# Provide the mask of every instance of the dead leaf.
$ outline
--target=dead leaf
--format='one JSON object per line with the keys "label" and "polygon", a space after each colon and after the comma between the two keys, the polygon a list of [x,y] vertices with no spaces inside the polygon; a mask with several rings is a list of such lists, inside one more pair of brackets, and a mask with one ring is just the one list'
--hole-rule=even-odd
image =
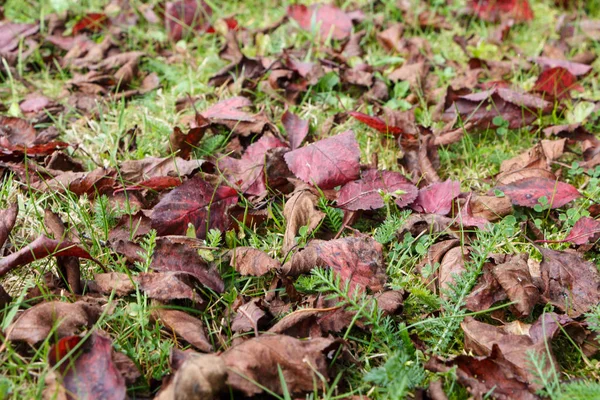
{"label": "dead leaf", "polygon": [[258,298],[250,301],[240,306],[237,311],[231,323],[231,330],[238,333],[245,332],[254,332],[258,335],[259,326],[264,322],[267,315],[261,306],[262,299]]}
{"label": "dead leaf", "polygon": [[299,148],[309,132],[309,122],[300,118],[296,115],[292,113],[288,110],[286,110],[282,117],[282,123],[286,131],[289,143],[292,150]]}
{"label": "dead leaf", "polygon": [[515,303],[513,307],[517,310],[516,317],[526,317],[530,315],[534,307],[538,302],[540,295],[538,288],[534,285],[527,262],[528,255],[524,253],[512,256],[508,262],[495,266],[492,270],[493,274],[511,301]]}
{"label": "dead leaf", "polygon": [[10,325],[6,332],[6,339],[12,341],[24,341],[32,345],[34,345],[46,339],[51,333],[60,338],[73,335],[86,328],[90,328],[96,321],[99,317],[102,311],[98,305],[90,302],[82,301],[71,303],[53,301],[38,304],[23,312],[14,323]]}
{"label": "dead leaf", "polygon": [[293,19],[299,24],[301,28],[307,31],[312,31],[313,21],[315,21],[319,27],[320,38],[324,41],[330,36],[336,40],[344,40],[350,36],[353,27],[351,18],[348,14],[334,6],[325,4],[314,4],[309,7],[302,5],[292,5],[288,7],[287,12],[288,16]]}
{"label": "dead leaf", "polygon": [[403,129],[399,127],[392,125],[386,121],[378,117],[371,116],[360,112],[351,111],[347,114],[367,125],[380,132],[389,134],[398,135],[404,133]]}
{"label": "dead leaf", "polygon": [[289,252],[296,244],[295,239],[299,231],[300,227],[307,226],[307,233],[311,233],[319,224],[326,215],[318,209],[316,196],[307,190],[300,190],[293,194],[291,198],[287,200],[284,207],[283,214],[286,220],[286,226],[282,249],[283,254]]}
{"label": "dead leaf", "polygon": [[415,211],[422,213],[446,215],[449,213],[452,207],[452,202],[460,193],[460,182],[448,180],[440,183],[434,183],[422,189],[420,189],[416,199],[411,206]]}
{"label": "dead leaf", "polygon": [[7,239],[15,224],[18,212],[18,203],[14,202],[8,208],[0,210],[0,249],[4,245]]}
{"label": "dead leaf", "polygon": [[183,272],[191,275],[208,288],[220,293],[224,290],[224,284],[217,269],[213,267],[209,267],[198,253],[197,247],[203,245],[201,240],[186,237],[168,236],[167,237],[157,238],[150,268],[156,271],[163,272]]}
{"label": "dead leaf", "polygon": [[231,255],[230,265],[243,276],[262,276],[271,271],[279,268],[280,263],[272,258],[266,253],[260,250],[248,247],[238,247],[230,251]]}
{"label": "dead leaf", "polygon": [[546,70],[540,74],[532,90],[543,94],[550,99],[555,99],[560,100],[570,97],[570,90],[584,91],[583,87],[576,83],[576,77],[563,67],[555,67]]}
{"label": "dead leaf", "polygon": [[352,131],[347,131],[335,136],[321,140],[304,147],[286,153],[284,157],[291,171],[299,178],[305,182],[317,186],[322,189],[330,189],[356,179],[359,177],[360,149]]}
{"label": "dead leaf", "polygon": [[187,355],[181,366],[178,367],[173,378],[165,385],[161,389],[155,398],[157,400],[181,400],[210,399],[217,398],[222,390],[225,388],[225,383],[227,376],[227,369],[222,357],[211,354],[203,354],[193,353]]}
{"label": "dead leaf", "polygon": [[566,183],[545,178],[533,177],[518,180],[509,184],[499,185],[494,189],[502,191],[505,195],[509,196],[513,204],[532,208],[539,203],[540,198],[545,197],[551,209],[559,208],[581,196],[577,189],[571,185]]}
{"label": "dead leaf", "polygon": [[571,317],[575,318],[588,311],[600,302],[600,278],[597,267],[591,262],[585,260],[576,254],[551,250],[544,248],[540,248],[543,258],[540,268],[543,285],[542,298],[566,313]]}
{"label": "dead leaf", "polygon": [[469,258],[470,249],[469,248],[458,246],[447,251],[443,257],[439,268],[438,277],[438,284],[442,298],[447,298],[449,292],[454,284],[457,277],[461,275],[466,271],[465,260]]}
{"label": "dead leaf", "polygon": [[307,340],[299,340],[286,335],[266,335],[251,339],[231,348],[221,355],[228,368],[227,384],[235,390],[242,392],[246,397],[262,393],[263,389],[254,384],[250,380],[257,382],[275,393],[282,394],[281,380],[278,372],[280,368],[284,380],[290,393],[299,393],[313,390],[314,380],[319,378],[315,375],[316,371],[323,377],[327,378],[328,356],[329,352],[339,347],[338,342],[325,338],[315,338]]}
{"label": "dead leaf", "polygon": [[175,334],[181,336],[184,340],[203,352],[212,352],[213,348],[207,337],[203,323],[198,319],[182,311],[160,307],[155,307],[151,313],[153,318],[161,322],[164,326]]}
{"label": "dead leaf", "polygon": [[417,197],[417,188],[407,179],[399,173],[390,171],[380,171],[372,169],[363,172],[360,180],[346,183],[339,192],[337,202],[338,206],[344,209],[353,211],[360,210],[372,210],[384,207],[384,201],[383,196],[391,196],[394,200],[398,207],[405,207],[412,203]]}
{"label": "dead leaf", "polygon": [[214,124],[224,125],[231,130],[243,136],[248,136],[252,134],[256,134],[263,133],[264,130],[270,130],[275,132],[276,130],[269,121],[264,113],[260,113],[253,115],[242,110],[242,108],[252,106],[251,101],[244,97],[239,96],[223,100],[213,105],[200,114]]}
{"label": "dead leaf", "polygon": [[580,76],[585,75],[593,69],[590,65],[584,64],[578,62],[570,61],[559,59],[554,59],[546,57],[536,57],[531,61],[535,61],[538,64],[543,68],[547,69],[558,67],[564,68],[569,71],[572,75],[576,76]]}
{"label": "dead leaf", "polygon": [[470,6],[478,17],[484,20],[492,22],[497,22],[502,18],[511,18],[518,22],[525,22],[533,20],[534,16],[533,12],[529,4],[528,0],[470,0]]}
{"label": "dead leaf", "polygon": [[210,6],[203,1],[191,0],[166,1],[164,17],[166,29],[170,39],[174,41],[178,41],[191,32],[195,30],[204,30],[208,28],[209,24],[207,22],[212,15],[212,10]]}
{"label": "dead leaf", "polygon": [[[90,337],[84,340],[78,336],[72,336],[63,338],[49,350],[49,364],[54,367],[58,362],[63,361],[60,365],[56,370],[58,377],[58,381],[66,390],[68,398],[86,399],[97,398],[123,400],[127,399],[125,380],[118,370],[113,360],[113,352],[111,340],[94,332]],[[81,346],[72,354],[68,354],[76,346]],[[67,361],[62,360],[68,357]]]}
{"label": "dead leaf", "polygon": [[600,237],[600,221],[594,219],[589,217],[581,217],[575,224],[567,236],[563,241],[568,242],[578,245],[583,245],[583,244],[596,242]]}
{"label": "dead leaf", "polygon": [[184,177],[192,175],[196,171],[200,170],[205,161],[201,160],[187,160],[177,157],[156,158],[152,157],[148,157],[141,160],[132,160],[123,162],[120,166],[119,170],[121,178],[127,183],[132,183],[137,184],[153,178],[166,177]]}
{"label": "dead leaf", "polygon": [[492,271],[494,267],[492,263],[485,263],[482,269],[482,274],[477,283],[467,298],[465,304],[467,309],[474,312],[487,310],[496,303],[507,299],[508,297],[506,293],[495,277]]}
{"label": "dead leaf", "polygon": [[228,209],[237,203],[239,194],[233,189],[226,186],[213,187],[199,176],[194,176],[182,185],[174,189],[161,200],[154,208],[151,217],[151,225],[160,236],[171,235],[184,235],[190,223],[196,228],[196,234],[198,238],[204,238],[210,229],[218,229],[225,233],[229,226]]}

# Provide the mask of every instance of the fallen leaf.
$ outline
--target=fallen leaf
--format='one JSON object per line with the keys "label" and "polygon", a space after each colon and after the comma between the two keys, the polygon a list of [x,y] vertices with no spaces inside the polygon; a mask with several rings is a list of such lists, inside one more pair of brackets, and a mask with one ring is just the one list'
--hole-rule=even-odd
{"label": "fallen leaf", "polygon": [[266,253],[260,250],[248,247],[237,247],[230,251],[231,255],[230,265],[243,276],[262,276],[271,271],[279,268],[280,263],[272,258]]}
{"label": "fallen leaf", "polygon": [[213,350],[212,346],[206,335],[203,323],[198,319],[182,311],[160,307],[157,307],[152,310],[151,314],[153,318],[160,321],[164,326],[175,334],[181,336],[184,340],[203,352],[212,352]]}
{"label": "fallen leaf", "polygon": [[5,257],[0,259],[0,276],[4,275],[15,268],[26,265],[34,261],[42,259],[49,256],[69,256],[89,259],[95,261],[89,253],[81,247],[70,242],[50,239],[45,236],[41,236],[20,250]]}
{"label": "fallen leaf", "polygon": [[515,302],[514,307],[518,313],[515,313],[517,317],[526,317],[530,315],[535,305],[537,304],[540,297],[539,289],[534,285],[527,262],[528,255],[524,253],[512,256],[506,263],[495,266],[492,270],[493,274],[506,293],[510,301]]}
{"label": "fallen leaf", "polygon": [[206,2],[195,0],[179,0],[166,2],[164,16],[166,29],[170,39],[177,42],[190,32],[194,30],[204,30],[208,28],[208,20],[212,15],[212,9]]}
{"label": "fallen leaf", "polygon": [[265,321],[266,313],[261,306],[262,299],[258,298],[248,302],[240,306],[232,320],[231,325],[231,330],[238,333],[245,332],[254,332],[258,335],[259,325]]}
{"label": "fallen leaf", "polygon": [[446,122],[452,121],[459,115],[464,123],[471,122],[476,126],[484,129],[497,127],[493,123],[493,119],[498,116],[508,122],[508,128],[514,129],[530,125],[541,114],[546,114],[552,110],[552,103],[529,94],[517,92],[506,88],[496,87],[490,90],[470,94],[457,96],[445,111],[443,117]]}
{"label": "fallen leaf", "polygon": [[554,59],[546,57],[536,57],[532,60],[544,68],[551,68],[560,67],[564,68],[569,71],[572,75],[576,76],[580,76],[585,75],[592,70],[592,66],[589,65],[571,61],[559,59]]}
{"label": "fallen leaf", "polygon": [[177,369],[173,378],[165,385],[163,385],[160,391],[155,398],[156,400],[199,399],[210,399],[217,398],[222,390],[224,389],[227,376],[227,369],[222,357],[211,354],[204,354],[192,353],[186,355],[185,359]]}
{"label": "fallen leaf", "polygon": [[540,248],[543,258],[540,268],[543,285],[542,298],[564,312],[569,316],[575,318],[588,311],[600,302],[600,278],[597,267],[594,263],[585,260],[576,254]]}
{"label": "fallen leaf", "polygon": [[321,40],[325,40],[330,36],[336,40],[343,40],[349,37],[352,32],[353,25],[351,17],[345,12],[334,6],[325,4],[314,4],[309,7],[302,5],[292,5],[288,7],[287,12],[288,16],[296,21],[303,30],[311,31],[314,23],[318,25]]}
{"label": "fallen leaf", "polygon": [[506,293],[494,275],[492,271],[494,267],[492,263],[485,263],[482,270],[482,273],[477,283],[468,296],[467,296],[465,305],[467,309],[474,312],[487,310],[496,303],[507,299],[508,297]]}
{"label": "fallen leaf", "polygon": [[181,157],[185,159],[189,159],[193,151],[198,145],[208,129],[208,120],[203,124],[199,124],[199,126],[191,128],[186,134],[178,127],[174,128],[169,138],[169,149],[171,153],[176,153]]}
{"label": "fallen leaf", "polygon": [[38,32],[39,30],[39,24],[34,24],[14,23],[4,20],[0,27],[0,53],[6,54],[11,52],[17,48],[21,40]]}
{"label": "fallen leaf", "polygon": [[[564,240],[564,242],[569,242],[578,245],[582,245],[588,243],[592,243],[596,241],[600,238],[600,221],[594,219],[589,217],[581,217],[575,224],[567,236]],[[1,239],[0,243],[2,243]]]}
{"label": "fallen leaf", "polygon": [[148,157],[141,160],[131,160],[123,162],[119,167],[120,177],[128,184],[137,184],[154,178],[167,177],[173,177],[178,178],[192,175],[195,171],[200,170],[205,161],[201,160],[185,160],[179,157],[172,157],[160,158]]}
{"label": "fallen leaf", "polygon": [[389,125],[386,121],[378,117],[370,116],[366,114],[353,111],[347,113],[354,118],[380,132],[390,134],[399,135],[404,133],[403,129],[399,127]]}
{"label": "fallen leaf", "polygon": [[316,196],[307,190],[299,190],[290,197],[286,202],[284,207],[283,214],[286,220],[286,226],[282,248],[282,252],[287,253],[296,245],[295,239],[301,227],[307,226],[307,233],[312,233],[326,215],[318,209]]}
{"label": "fallen leaf", "polygon": [[308,121],[300,118],[296,115],[292,113],[288,110],[286,110],[282,117],[282,123],[286,131],[289,143],[292,150],[299,148],[309,132],[309,125]]}
{"label": "fallen leaf", "polygon": [[136,278],[140,288],[149,298],[165,302],[173,300],[184,299],[190,300],[196,304],[202,304],[205,302],[195,289],[196,284],[190,274],[183,272],[165,272],[161,273],[140,273]]}
{"label": "fallen leaf", "polygon": [[369,236],[362,236],[355,237],[348,237],[326,241],[313,241],[303,250],[293,255],[292,259],[281,268],[285,275],[297,275],[310,272],[315,266],[327,266],[334,270],[344,281],[349,281],[351,290],[354,290],[357,286],[361,288],[368,288],[375,292],[383,289],[387,279],[383,262],[382,246]]}
{"label": "fallen leaf", "polygon": [[299,178],[305,182],[317,186],[322,189],[330,189],[356,179],[359,177],[360,149],[352,131],[347,131],[335,136],[321,140],[304,147],[289,152],[283,155],[290,170]]}
{"label": "fallen leaf", "polygon": [[452,206],[452,202],[460,193],[460,182],[456,181],[449,180],[439,183],[434,183],[424,188],[419,190],[416,200],[412,203],[411,207],[416,211],[421,213],[447,215],[451,210]]}
{"label": "fallen leaf", "polygon": [[580,197],[581,196],[577,189],[571,185],[566,183],[545,178],[532,177],[516,181],[512,183],[498,186],[494,189],[502,191],[505,195],[509,196],[513,204],[532,208],[539,203],[539,198],[546,197],[549,205],[552,209],[558,208]]}
{"label": "fallen leaf", "polygon": [[239,159],[225,156],[219,159],[217,165],[224,175],[230,185],[238,188],[242,193],[259,196],[264,194],[267,190],[267,183],[265,177],[265,168],[269,150],[277,148],[286,147],[280,140],[271,135],[263,135],[258,141],[249,146],[243,156]]}
{"label": "fallen leaf", "polygon": [[201,283],[207,287],[219,293],[224,290],[224,284],[216,267],[209,267],[198,253],[197,247],[203,245],[201,240],[186,237],[168,236],[167,237],[157,238],[150,268],[156,271],[163,272],[183,272],[193,276]]}
{"label": "fallen leaf", "polygon": [[238,133],[243,136],[247,136],[254,133],[261,133],[268,127],[272,125],[268,120],[264,113],[260,113],[252,115],[247,112],[242,110],[242,108],[251,106],[252,102],[244,97],[238,96],[223,100],[213,105],[201,113],[204,118],[208,119],[211,123],[223,125],[233,131]]}
{"label": "fallen leaf", "polygon": [[[113,360],[113,352],[111,340],[94,332],[90,337],[85,340],[77,336],[63,338],[49,350],[49,365],[54,366],[61,362],[60,366],[55,370],[59,376],[58,380],[68,393],[68,398],[87,399],[98,398],[116,400],[127,399],[125,380],[118,370]],[[77,345],[81,346],[73,354],[68,353]]]}
{"label": "fallen leaf", "polygon": [[517,22],[525,22],[533,20],[534,16],[533,12],[529,4],[528,0],[470,0],[470,6],[479,18],[487,21],[496,22],[505,16],[513,19]]}
{"label": "fallen leaf", "polygon": [[18,203],[14,202],[6,209],[0,209],[0,247],[1,249],[7,239],[15,224],[18,212]]}
{"label": "fallen leaf", "polygon": [[22,146],[27,147],[32,145],[35,143],[37,136],[36,131],[32,125],[24,119],[13,117],[0,116],[0,146],[8,149],[12,149],[16,146]]}
{"label": "fallen leaf", "polygon": [[457,246],[447,251],[441,261],[438,274],[438,284],[441,295],[442,298],[446,299],[452,291],[450,287],[455,286],[456,279],[466,271],[465,262],[469,257],[470,249]]}
{"label": "fallen leaf", "polygon": [[361,179],[347,183],[340,189],[337,201],[338,206],[344,209],[353,211],[360,210],[372,210],[381,208],[385,206],[383,196],[391,196],[394,200],[398,207],[405,207],[413,202],[417,197],[418,190],[411,182],[398,172],[386,171],[379,171],[374,169],[370,169],[362,173]]}
{"label": "fallen leaf", "polygon": [[105,28],[110,22],[106,14],[100,13],[88,13],[75,24],[72,29],[72,35],[75,36],[79,35],[82,31],[98,32]]}
{"label": "fallen leaf", "polygon": [[551,99],[562,99],[567,98],[571,95],[568,93],[572,90],[583,91],[583,87],[576,83],[576,77],[563,67],[555,67],[546,70],[540,74],[532,90],[532,91],[539,92],[547,96]]}
{"label": "fallen leaf", "polygon": [[493,398],[505,400],[513,399],[534,400],[539,398],[534,394],[535,390],[528,382],[518,375],[516,369],[504,356],[498,345],[494,344],[489,356],[475,357],[468,355],[461,355],[449,360],[442,360],[436,356],[431,358],[425,365],[426,369],[434,372],[447,373],[456,367],[455,373],[459,382],[466,387],[471,395],[475,398],[483,398],[493,392]]}
{"label": "fallen leaf", "polygon": [[53,301],[38,304],[23,312],[14,323],[10,325],[6,332],[6,338],[10,341],[23,341],[28,343],[34,345],[46,339],[51,334],[55,335],[59,338],[74,335],[83,329],[92,327],[99,317],[102,311],[98,305],[90,302],[82,301],[72,303]]}
{"label": "fallen leaf", "polygon": [[229,349],[221,355],[228,369],[227,384],[233,389],[241,392],[247,396],[251,396],[262,393],[263,389],[251,382],[256,382],[274,392],[280,394],[284,393],[281,384],[281,379],[278,371],[281,370],[287,389],[291,393],[298,393],[312,391],[315,379],[318,379],[316,373],[327,379],[328,355],[339,346],[339,342],[326,338],[314,338],[307,340],[301,340],[283,335],[271,334],[251,339]]}
{"label": "fallen leaf", "polygon": [[220,186],[215,188],[198,176],[194,176],[182,185],[174,189],[164,197],[154,208],[151,217],[151,227],[157,231],[158,236],[173,235],[184,235],[190,223],[196,228],[197,238],[204,238],[210,229],[218,229],[225,233],[229,226],[228,209],[237,203],[239,194],[233,189],[226,186]]}

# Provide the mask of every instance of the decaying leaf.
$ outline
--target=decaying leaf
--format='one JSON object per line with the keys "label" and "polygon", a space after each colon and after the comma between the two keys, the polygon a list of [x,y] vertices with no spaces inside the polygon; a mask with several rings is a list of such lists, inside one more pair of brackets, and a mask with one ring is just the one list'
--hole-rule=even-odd
{"label": "decaying leaf", "polygon": [[594,219],[589,217],[581,217],[575,224],[572,229],[564,240],[565,242],[569,242],[578,245],[596,242],[600,237],[600,221]]}
{"label": "decaying leaf", "polygon": [[318,24],[319,28],[320,37],[323,41],[330,36],[334,39],[339,40],[343,40],[350,36],[352,29],[352,20],[349,15],[336,7],[325,4],[314,4],[309,7],[302,5],[295,5],[289,6],[287,11],[290,18],[294,19],[304,30],[310,31],[314,20]]}
{"label": "decaying leaf", "polygon": [[162,323],[167,329],[171,330],[174,334],[179,336],[199,350],[205,352],[212,352],[212,346],[206,335],[204,326],[200,319],[194,317],[182,311],[160,307],[157,307],[152,310],[152,317]]}
{"label": "decaying leaf", "polygon": [[453,199],[457,197],[460,193],[460,182],[448,180],[440,183],[434,183],[420,190],[415,201],[411,206],[416,211],[422,213],[446,215],[450,212]]}
{"label": "decaying leaf", "polygon": [[514,307],[518,312],[517,316],[522,317],[528,317],[540,298],[539,289],[534,285],[527,262],[528,257],[526,253],[512,256],[508,262],[495,266],[492,271],[496,279],[511,301],[515,303]]}
{"label": "decaying leaf", "polygon": [[293,194],[291,198],[287,200],[284,207],[283,214],[286,220],[286,228],[282,250],[285,254],[292,249],[296,244],[295,239],[301,227],[307,226],[307,233],[311,233],[319,224],[325,215],[324,213],[317,208],[317,197],[308,190],[300,190]]}
{"label": "decaying leaf", "polygon": [[15,224],[18,212],[18,203],[13,203],[9,208],[0,210],[0,248],[3,246],[7,239]]}
{"label": "decaying leaf", "polygon": [[279,268],[280,263],[272,258],[266,253],[260,250],[248,247],[237,247],[231,251],[231,258],[230,265],[242,275],[261,276],[271,271]]}
{"label": "decaying leaf", "polygon": [[309,125],[308,121],[300,118],[296,115],[292,113],[288,110],[286,110],[282,117],[282,123],[286,131],[289,143],[292,150],[299,148],[309,132]]}
{"label": "decaying leaf", "polygon": [[552,209],[561,207],[581,196],[577,189],[571,185],[566,183],[545,178],[535,177],[523,179],[507,184],[497,186],[496,189],[501,191],[509,197],[514,205],[529,207],[531,208],[540,203],[540,198],[545,197],[549,205]]}

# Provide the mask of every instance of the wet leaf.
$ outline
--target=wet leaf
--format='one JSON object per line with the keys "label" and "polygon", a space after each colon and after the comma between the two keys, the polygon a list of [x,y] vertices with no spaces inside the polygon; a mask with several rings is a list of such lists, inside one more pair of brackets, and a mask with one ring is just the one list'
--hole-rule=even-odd
{"label": "wet leaf", "polygon": [[407,179],[399,173],[390,171],[378,171],[373,168],[362,173],[361,179],[345,184],[341,189],[338,196],[337,203],[339,207],[349,210],[372,210],[384,207],[383,195],[387,195],[391,196],[399,207],[405,207],[413,202],[417,197],[417,188]]}
{"label": "wet leaf", "polygon": [[565,242],[569,242],[578,245],[582,245],[588,243],[592,243],[596,241],[600,238],[600,221],[594,219],[589,217],[581,217],[575,224],[572,229],[564,240]]}
{"label": "wet leaf", "polygon": [[317,186],[322,189],[330,189],[356,179],[359,177],[359,170],[360,152],[358,144],[352,131],[347,131],[336,136],[318,141],[307,146],[292,151],[285,154],[284,158],[290,169],[296,176],[305,182]]}
{"label": "wet leaf", "polygon": [[568,98],[571,90],[583,91],[583,88],[577,83],[576,77],[563,67],[555,67],[546,70],[539,76],[533,88],[533,91],[542,93],[548,96],[552,99],[561,99]]}
{"label": "wet leaf", "polygon": [[198,176],[195,176],[169,193],[154,207],[151,219],[151,225],[160,236],[169,235],[185,235],[189,223],[196,228],[197,238],[204,238],[209,229],[218,229],[224,232],[229,228],[229,218],[227,214],[228,209],[237,203],[239,194],[233,189],[226,186],[220,186],[215,188]]}
{"label": "wet leaf", "polygon": [[571,185],[566,183],[545,178],[533,177],[519,180],[509,184],[497,186],[496,189],[501,191],[511,199],[513,204],[532,208],[539,204],[540,198],[545,197],[549,205],[552,209],[561,207],[581,196],[577,189]]}

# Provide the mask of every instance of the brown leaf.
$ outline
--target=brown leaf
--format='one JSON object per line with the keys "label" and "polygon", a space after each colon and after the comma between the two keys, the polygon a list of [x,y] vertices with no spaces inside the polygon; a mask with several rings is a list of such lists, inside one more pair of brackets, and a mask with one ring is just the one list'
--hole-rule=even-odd
{"label": "brown leaf", "polygon": [[262,299],[258,298],[241,305],[238,309],[231,323],[231,330],[238,333],[243,332],[254,332],[258,336],[259,325],[263,323],[265,318],[267,315],[261,306]]}
{"label": "brown leaf", "polygon": [[168,150],[173,153],[177,153],[181,157],[188,160],[193,151],[198,145],[201,140],[204,136],[208,127],[208,123],[205,124],[192,128],[186,134],[178,127],[174,128],[169,138],[169,146]]}
{"label": "brown leaf", "polygon": [[117,296],[125,296],[134,292],[136,279],[132,275],[131,279],[126,273],[112,272],[107,273],[97,274],[94,275],[94,280],[88,283],[89,288],[93,292],[101,293],[109,295],[114,291]]}
{"label": "brown leaf", "polygon": [[162,386],[161,390],[154,399],[159,400],[181,400],[204,399],[213,399],[218,397],[221,391],[225,388],[225,384],[227,376],[227,369],[222,357],[210,354],[204,354],[192,353],[187,355],[182,364],[177,369],[172,379],[167,383]]}
{"label": "brown leaf", "polygon": [[483,218],[490,222],[494,222],[513,212],[512,204],[510,198],[506,197],[507,196],[501,197],[480,195],[476,195],[471,200],[471,210],[474,217],[479,218]]}
{"label": "brown leaf", "polygon": [[345,281],[349,281],[352,291],[357,285],[361,288],[368,288],[374,291],[382,290],[387,279],[383,262],[382,246],[370,237],[361,235],[357,237],[349,237],[327,241],[313,241],[303,250],[297,253],[281,269],[286,274],[295,275],[308,272],[316,266],[327,266],[331,268]]}
{"label": "brown leaf", "polygon": [[517,317],[528,317],[540,298],[539,290],[534,284],[532,280],[527,262],[528,255],[524,253],[513,256],[508,262],[495,266],[492,271],[498,282],[502,287],[511,301],[516,303],[514,306],[518,312]]}
{"label": "brown leaf", "polygon": [[347,131],[335,136],[321,140],[304,147],[286,153],[284,157],[291,171],[305,182],[317,186],[322,189],[330,189],[359,178],[359,172],[360,150],[353,131]]}
{"label": "brown leaf", "polygon": [[33,145],[36,140],[36,131],[32,125],[24,119],[13,117],[0,116],[0,146],[11,150],[15,146],[23,146],[27,147]]}
{"label": "brown leaf", "polygon": [[203,323],[198,319],[182,311],[164,308],[162,307],[157,307],[152,310],[151,314],[153,318],[160,321],[164,326],[175,334],[181,336],[184,340],[203,352],[212,352],[213,350],[212,346],[206,335]]}
{"label": "brown leaf", "polygon": [[51,333],[59,338],[73,335],[85,328],[90,328],[96,321],[99,317],[102,311],[97,304],[80,301],[73,303],[54,301],[39,304],[23,312],[13,324],[7,329],[6,338],[11,341],[24,341],[33,345],[47,338]]}
{"label": "brown leaf", "polygon": [[271,271],[280,268],[280,263],[272,258],[266,253],[260,250],[248,247],[238,247],[230,251],[231,255],[230,265],[243,276],[262,276]]}
{"label": "brown leaf", "polygon": [[[111,340],[98,334],[94,333],[82,343],[83,339],[77,336],[72,336],[61,339],[58,343],[49,349],[49,365],[54,366],[68,356],[68,361],[63,361],[56,370],[59,376],[58,380],[66,390],[69,398],[85,399],[98,398],[116,400],[123,400],[127,399],[125,380],[117,368],[113,360],[113,353]],[[68,354],[77,344],[81,346],[74,354]]]}
{"label": "brown leaf", "polygon": [[180,299],[187,299],[197,304],[203,304],[204,301],[194,288],[195,284],[194,280],[190,274],[182,272],[165,272],[161,273],[141,273],[135,278],[141,290],[150,298],[165,302]]}
{"label": "brown leaf", "polygon": [[13,269],[30,263],[37,260],[50,256],[70,256],[88,259],[95,261],[87,251],[80,247],[70,242],[66,241],[52,240],[45,236],[41,236],[27,246],[18,251],[0,259],[0,276],[4,275]]}
{"label": "brown leaf", "polygon": [[496,303],[507,299],[508,297],[506,293],[492,272],[493,264],[489,263],[485,263],[482,270],[482,274],[478,281],[478,282],[469,295],[466,300],[466,306],[468,310],[477,312],[486,310]]}
{"label": "brown leaf", "polygon": [[544,68],[549,68],[560,67],[564,68],[569,71],[572,75],[576,76],[580,76],[585,75],[592,70],[592,67],[589,65],[571,61],[558,59],[554,59],[546,57],[536,57],[532,60]]}
{"label": "brown leaf", "polygon": [[217,269],[213,267],[209,267],[198,253],[197,248],[203,243],[200,240],[186,237],[170,236],[157,238],[150,268],[156,271],[163,272],[184,272],[193,276],[201,283],[211,289],[219,293],[224,290],[224,284]]}
{"label": "brown leaf", "polygon": [[543,285],[542,298],[574,318],[588,311],[600,302],[600,278],[597,267],[594,263],[585,260],[576,254],[540,248],[543,258],[540,268]]}
{"label": "brown leaf", "polygon": [[307,190],[300,190],[293,194],[291,198],[287,200],[284,207],[283,214],[286,220],[286,228],[283,241],[282,252],[287,254],[296,244],[295,239],[301,226],[307,226],[307,233],[311,233],[319,224],[326,215],[317,208],[317,197]]}
{"label": "brown leaf", "polygon": [[307,340],[300,340],[287,336],[274,334],[262,336],[251,339],[231,348],[221,355],[228,368],[228,377],[227,382],[233,389],[242,392],[246,397],[262,393],[263,389],[255,385],[250,380],[257,382],[268,389],[279,394],[283,393],[277,366],[279,367],[290,393],[299,393],[313,390],[314,380],[318,379],[315,372],[326,378],[328,377],[327,369],[328,365],[327,354],[339,346],[337,342],[331,339],[321,338],[315,338]]}
{"label": "brown leaf", "polygon": [[223,125],[233,131],[238,133],[243,136],[247,136],[254,133],[262,133],[266,126],[270,131],[272,125],[268,120],[265,114],[261,113],[253,115],[242,110],[242,108],[252,106],[251,101],[244,97],[239,96],[223,100],[210,107],[200,114],[212,123]]}
{"label": "brown leaf", "polygon": [[177,157],[156,158],[148,157],[141,160],[132,160],[123,162],[120,166],[120,176],[128,184],[134,183],[139,183],[153,178],[170,176],[171,177],[183,177],[192,175],[195,171],[200,170],[205,161],[201,160],[187,160]]}
{"label": "brown leaf", "polygon": [[439,282],[439,286],[442,298],[447,298],[447,292],[450,288],[449,285],[454,284],[457,277],[466,271],[465,262],[465,258],[468,258],[470,250],[461,246],[457,246],[447,251],[442,259],[439,269]]}
{"label": "brown leaf", "polygon": [[7,239],[15,224],[18,212],[18,203],[14,202],[6,209],[0,210],[0,247],[1,249]]}

